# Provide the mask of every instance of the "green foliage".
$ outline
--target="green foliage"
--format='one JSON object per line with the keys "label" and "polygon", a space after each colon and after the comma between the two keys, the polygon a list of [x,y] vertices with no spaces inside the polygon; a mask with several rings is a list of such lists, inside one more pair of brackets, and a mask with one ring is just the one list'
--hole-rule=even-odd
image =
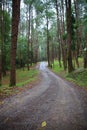
{"label": "green foliage", "polygon": [[34,69],[32,69],[29,71],[28,72],[25,68],[24,72],[23,70],[17,70],[17,85],[16,86],[22,87],[28,83],[29,83],[36,80],[37,79],[38,71]]}
{"label": "green foliage", "polygon": [[5,33],[4,32],[5,36],[5,39],[7,37],[8,38],[10,31],[11,19],[9,14],[7,13],[9,12],[4,11],[4,21]]}
{"label": "green foliage", "polygon": [[41,13],[43,13],[44,8],[43,3],[41,0],[35,0],[34,5],[36,12]]}
{"label": "green foliage", "polygon": [[62,36],[64,41],[65,40],[67,39],[67,33],[64,33]]}
{"label": "green foliage", "polygon": [[32,5],[34,1],[35,0],[24,0],[24,3],[27,4]]}
{"label": "green foliage", "polygon": [[72,27],[71,25],[72,29],[72,38],[73,40],[75,36],[76,26],[75,27],[76,22],[73,12],[72,13]]}
{"label": "green foliage", "polygon": [[[21,34],[18,39],[17,50],[16,60],[16,64],[17,68],[21,68],[25,66],[26,63],[27,65],[27,40],[25,36],[21,36]],[[29,52],[29,63],[35,62],[33,60],[33,52],[32,48],[28,48],[30,49]]]}
{"label": "green foliage", "polygon": [[70,80],[75,82],[75,83],[79,85],[87,88],[87,69],[79,69],[70,74],[68,74],[66,78]]}
{"label": "green foliage", "polygon": [[[55,60],[54,62],[53,69],[52,68],[53,72],[57,73],[61,73],[59,72],[63,71],[63,67],[61,67],[58,65],[58,61]],[[63,64],[62,63],[62,65],[63,65]]]}
{"label": "green foliage", "polygon": [[[2,13],[3,13],[3,29],[2,27],[4,35],[3,36],[4,41],[3,42],[3,53],[5,62],[4,66],[6,67],[4,67],[6,70],[9,69],[10,59],[10,49],[11,39],[11,35],[10,37],[11,33],[10,35],[11,31],[11,19],[9,14],[5,9]],[[1,10],[0,12],[1,13]],[[1,35],[1,37],[2,37],[2,36]]]}
{"label": "green foliage", "polygon": [[[35,82],[36,81],[38,77],[38,73],[39,73],[36,69],[32,68],[31,67],[30,71],[27,71],[26,67],[25,70],[19,69],[16,71],[17,75],[16,80],[17,80],[17,84],[14,88],[9,86],[9,72],[7,76],[3,78],[2,84],[3,84],[0,88],[0,96],[8,96],[12,94],[14,94],[21,91],[22,87],[24,89],[26,85],[28,85],[30,89],[30,84],[31,82]],[[19,88],[20,86],[20,90]]]}
{"label": "green foliage", "polygon": [[[82,22],[83,29],[82,32],[82,47],[85,48],[86,47],[87,39],[87,34],[86,36],[87,32],[87,6],[85,6],[84,16]],[[87,3],[86,2],[86,4],[87,4]]]}
{"label": "green foliage", "polygon": [[63,70],[63,67],[60,68],[58,65],[58,61],[55,61],[54,64],[53,69],[52,67],[53,72],[59,75],[68,80],[73,82],[82,87],[83,87],[87,88],[87,69],[82,68],[83,64],[83,62],[82,58],[79,58],[80,66],[79,70],[78,67],[74,72],[70,73],[68,73],[68,72]]}

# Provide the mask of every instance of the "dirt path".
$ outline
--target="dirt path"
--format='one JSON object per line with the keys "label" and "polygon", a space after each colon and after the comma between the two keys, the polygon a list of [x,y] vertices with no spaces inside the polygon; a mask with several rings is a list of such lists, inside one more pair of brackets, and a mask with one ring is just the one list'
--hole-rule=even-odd
{"label": "dirt path", "polygon": [[[40,83],[31,89],[30,89],[26,91],[21,94],[8,98],[4,100],[4,104],[1,106],[0,107],[0,130],[87,130],[87,91],[85,91],[77,87],[75,87],[66,81],[57,76],[48,69],[47,69],[45,61],[40,64],[41,79]],[[47,125],[45,126],[47,127],[41,128],[41,123],[44,121],[46,121]]]}

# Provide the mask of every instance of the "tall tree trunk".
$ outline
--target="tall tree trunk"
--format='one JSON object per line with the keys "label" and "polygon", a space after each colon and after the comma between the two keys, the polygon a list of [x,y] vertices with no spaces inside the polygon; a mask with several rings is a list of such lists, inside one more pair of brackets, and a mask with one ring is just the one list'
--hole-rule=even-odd
{"label": "tall tree trunk", "polygon": [[[1,43],[2,45],[1,41],[0,39],[0,85],[1,87],[2,81],[2,60],[1,47]],[[2,19],[1,10],[2,12],[2,3],[1,5],[2,1],[1,0],[0,7],[0,29],[1,27]],[[1,36],[2,32],[1,34],[1,29],[0,30],[0,38],[1,40]]]}
{"label": "tall tree trunk", "polygon": [[58,4],[58,0],[55,0],[56,7],[57,19],[57,42],[59,43],[58,48],[58,54],[59,66],[61,67],[62,66],[61,63],[61,51],[60,38],[60,24],[59,15]]}
{"label": "tall tree trunk", "polygon": [[[20,43],[20,47],[18,56],[18,60],[19,66],[18,66],[21,70],[22,66],[22,59],[23,61],[22,56],[22,48],[21,50],[22,47]],[[19,26],[19,30],[18,35],[23,37],[23,35],[21,35],[22,31],[21,33],[22,26],[20,22]]]}
{"label": "tall tree trunk", "polygon": [[63,33],[65,36],[65,32],[64,19],[64,0],[61,0],[61,41],[62,55],[63,62],[64,70],[68,69],[67,68],[67,56],[66,43],[66,39],[63,39]]}
{"label": "tall tree trunk", "polygon": [[80,40],[79,42],[79,34],[78,21],[79,20],[78,17],[78,1],[76,1],[74,0],[74,4],[76,17],[76,23],[77,27],[76,32],[77,39],[76,40],[76,45],[75,58],[77,66],[78,67],[79,67],[79,63],[78,58],[80,45],[79,44]]}
{"label": "tall tree trunk", "polygon": [[[2,83],[2,61],[1,63],[2,59],[1,50],[1,45],[0,48],[0,87]],[[1,44],[1,43],[0,42],[0,44]]]}
{"label": "tall tree trunk", "polygon": [[12,0],[12,30],[11,45],[11,65],[10,80],[10,86],[15,86],[16,84],[16,54],[17,42],[18,32],[18,28],[20,16],[20,1],[22,0]]}
{"label": "tall tree trunk", "polygon": [[85,36],[86,42],[86,44],[84,52],[84,68],[87,68],[87,35]]}
{"label": "tall tree trunk", "polygon": [[35,50],[35,63],[37,63],[38,59],[38,30],[39,22],[38,17],[39,13],[37,9],[36,11],[37,18],[36,21],[36,36],[35,40],[36,38],[35,43],[35,47],[36,45]]}
{"label": "tall tree trunk", "polygon": [[30,68],[30,64],[29,66],[30,62],[29,64],[30,58],[29,60],[30,56],[29,58],[30,54],[30,6],[29,9],[29,13],[28,26],[28,38],[27,45],[28,49],[27,47],[27,55],[28,55],[27,59],[28,57],[27,62],[27,67],[29,71]]}
{"label": "tall tree trunk", "polygon": [[29,71],[30,67],[30,26],[31,14],[30,13],[31,9],[31,5],[27,5],[27,10],[26,14],[27,18],[27,25],[28,23],[27,27],[28,31],[27,29],[27,68]]}
{"label": "tall tree trunk", "polygon": [[6,76],[6,69],[5,68],[6,62],[5,49],[5,44],[4,43],[5,39],[4,35],[5,31],[5,25],[4,18],[4,14],[5,8],[4,10],[5,6],[4,8],[5,4],[3,1],[2,7],[3,5],[2,10],[2,72],[3,76]]}
{"label": "tall tree trunk", "polygon": [[[1,42],[0,42],[0,87],[2,83],[2,54],[1,54]],[[1,35],[1,34],[0,34]],[[0,36],[1,37],[1,36]]]}
{"label": "tall tree trunk", "polygon": [[84,68],[87,68],[87,47],[84,55]]}
{"label": "tall tree trunk", "polygon": [[1,38],[0,43],[0,87],[2,83],[2,53],[3,41],[2,28],[2,0],[1,0],[0,7],[0,29],[1,27],[0,32],[0,40]]}
{"label": "tall tree trunk", "polygon": [[54,44],[53,38],[50,39],[51,41],[50,40],[51,44],[51,67],[55,66],[54,65],[54,46],[53,42]]}
{"label": "tall tree trunk", "polygon": [[65,0],[66,4],[66,8],[67,20],[67,31],[68,45],[68,71],[69,73],[73,71],[74,70],[72,62],[72,29],[71,25],[72,21],[71,14],[71,0]]}
{"label": "tall tree trunk", "polygon": [[33,9],[32,7],[31,14],[31,21],[32,19],[31,26],[31,53],[32,51],[31,56],[31,66],[34,61],[34,56],[33,52],[34,54],[33,47],[34,35],[34,29],[33,16]]}
{"label": "tall tree trunk", "polygon": [[49,35],[48,24],[49,26],[48,15],[46,19],[47,19],[47,57],[48,63],[48,67],[50,67],[50,55],[49,42]]}

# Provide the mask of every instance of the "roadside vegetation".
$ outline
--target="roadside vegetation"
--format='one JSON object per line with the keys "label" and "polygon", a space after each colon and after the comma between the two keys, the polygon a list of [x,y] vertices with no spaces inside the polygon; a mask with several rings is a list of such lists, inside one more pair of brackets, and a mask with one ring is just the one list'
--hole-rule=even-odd
{"label": "roadside vegetation", "polygon": [[16,86],[11,87],[10,85],[9,87],[9,73],[10,75],[9,71],[8,73],[4,78],[3,76],[2,82],[2,86],[0,88],[0,97],[3,97],[1,98],[5,97],[15,94],[19,93],[19,92],[23,91],[27,88],[32,88],[32,83],[34,83],[38,80],[38,76],[39,74],[38,70],[35,69],[35,67],[30,68],[30,72],[29,70],[28,72],[26,67],[23,71],[23,69],[17,69],[16,72],[16,82],[17,82]]}
{"label": "roadside vegetation", "polygon": [[67,69],[66,72],[63,68],[63,64],[62,62],[62,67],[59,67],[58,62],[57,60],[54,61],[54,65],[52,69],[53,72],[57,74],[63,78],[76,84],[79,86],[87,89],[87,69],[85,69],[81,66],[83,66],[83,59],[81,58],[79,58],[80,67],[75,69],[73,72],[69,73],[68,73]]}

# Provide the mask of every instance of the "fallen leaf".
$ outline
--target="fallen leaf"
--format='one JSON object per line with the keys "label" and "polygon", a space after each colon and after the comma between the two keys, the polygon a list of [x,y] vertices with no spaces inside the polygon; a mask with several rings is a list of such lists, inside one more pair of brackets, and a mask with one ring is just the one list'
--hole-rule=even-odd
{"label": "fallen leaf", "polygon": [[45,120],[44,123],[43,121],[41,126],[44,127],[47,125],[46,122]]}
{"label": "fallen leaf", "polygon": [[4,103],[4,101],[0,101],[0,105],[3,105]]}

